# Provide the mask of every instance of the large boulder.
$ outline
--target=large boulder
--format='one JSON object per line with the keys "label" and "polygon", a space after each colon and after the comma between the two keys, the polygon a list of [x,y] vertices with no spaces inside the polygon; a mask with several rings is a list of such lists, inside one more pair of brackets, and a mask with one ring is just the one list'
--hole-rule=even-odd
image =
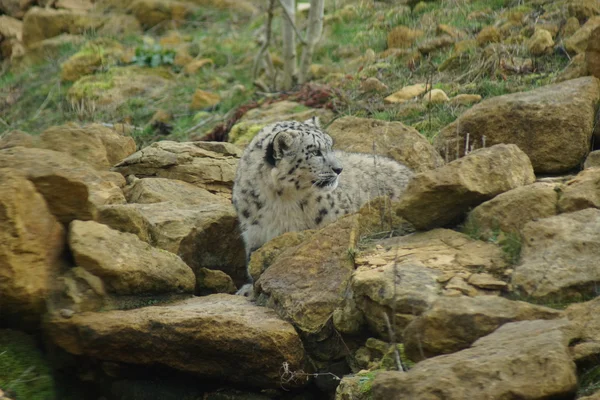
{"label": "large boulder", "polygon": [[418,172],[432,169],[442,166],[444,162],[440,155],[422,135],[415,129],[398,122],[390,122],[372,119],[348,116],[337,119],[327,127],[327,131],[334,140],[336,149],[350,152],[373,153],[391,158]]}
{"label": "large boulder", "polygon": [[565,41],[565,48],[568,52],[576,54],[580,54],[585,52],[590,42],[591,37],[592,33],[596,28],[600,27],[600,16],[593,16],[586,21],[580,28],[569,37]]}
{"label": "large boulder", "polygon": [[596,78],[600,78],[600,25],[591,32],[587,48],[585,53],[585,57],[587,68],[590,74],[596,77]]}
{"label": "large boulder", "polygon": [[195,142],[181,143],[169,141],[159,141],[133,154],[115,166],[113,170],[119,172],[125,176],[134,175],[139,178],[148,177],[158,177],[181,180],[190,183],[226,198],[230,198],[237,165],[237,161],[241,154],[241,150],[229,143],[207,142]]}
{"label": "large boulder", "polygon": [[468,218],[468,224],[474,231],[479,236],[485,239],[496,237],[502,232],[507,233],[518,233],[525,224],[531,221],[556,215],[558,211],[557,207],[561,188],[558,184],[540,182],[520,187],[501,194],[483,203],[472,210]]}
{"label": "large boulder", "polygon": [[23,19],[23,42],[28,47],[40,41],[54,37],[64,33],[79,34],[89,30],[98,28],[104,23],[105,17],[98,15],[91,15],[83,12],[63,9],[59,10],[48,8],[33,7],[27,11]]}
{"label": "large boulder", "polygon": [[90,220],[96,217],[98,207],[103,205],[125,203],[125,199],[121,190],[109,173],[102,173],[96,170],[90,165],[74,158],[68,154],[45,149],[14,147],[0,150],[0,168],[8,167],[18,169],[35,185],[38,192],[44,196],[50,210],[64,225],[75,219],[84,220]]}
{"label": "large boulder", "polygon": [[168,22],[182,23],[191,13],[193,9],[192,5],[188,2],[184,2],[172,0],[135,0],[128,9],[139,21],[143,28],[147,29],[154,28]]}
{"label": "large boulder", "polygon": [[572,298],[578,299],[586,295],[595,295],[600,277],[600,270],[598,266],[598,260],[600,256],[600,209],[586,209],[578,212],[567,213],[526,224],[522,231],[523,245],[521,256],[522,261],[520,265],[516,266],[512,279],[515,290],[532,297],[561,299]]}
{"label": "large boulder", "polygon": [[563,190],[558,203],[558,207],[561,212],[570,212],[582,210],[586,208],[600,208],[600,168],[591,168],[583,171],[564,185]]}
{"label": "large boulder", "polygon": [[440,168],[415,175],[395,206],[397,213],[413,224],[418,229],[428,229],[438,226],[444,226],[458,221],[468,210],[497,195],[517,187],[533,183],[535,178],[531,164],[527,155],[516,146],[511,144],[507,145],[502,144],[474,151],[467,156],[452,162]]}
{"label": "large boulder", "polygon": [[536,173],[559,173],[578,167],[588,153],[593,130],[598,101],[600,97],[600,80],[593,77],[584,77],[524,92],[494,97],[481,102],[464,113],[454,122],[444,128],[436,138],[434,143],[437,149],[451,159],[462,157],[466,148],[465,143],[468,136],[469,145],[479,148],[483,145],[490,146],[501,143],[512,143],[518,145],[529,157]]}
{"label": "large boulder", "polygon": [[471,297],[461,296],[443,298],[438,300],[426,311],[409,324],[403,333],[405,350],[408,357],[412,360],[420,360],[442,354],[452,353],[467,348],[476,340],[491,333],[504,323],[526,320],[561,318],[562,313],[556,310],[519,301],[513,301],[494,296],[485,296]]}
{"label": "large boulder", "polygon": [[[379,241],[375,245],[358,254],[355,259],[357,267],[352,280],[353,297],[358,309],[362,311],[371,330],[382,339],[389,340],[389,334],[385,315],[395,322],[394,330],[399,336],[406,326],[427,309],[437,300],[446,282],[468,278],[474,272],[485,271],[499,275],[506,266],[502,252],[496,245],[472,239],[465,235],[454,231],[443,229],[437,229],[431,231]],[[479,293],[476,287],[465,283],[471,293]]]}
{"label": "large boulder", "polygon": [[570,356],[568,346],[570,336],[562,331],[568,323],[564,319],[547,321],[540,320],[515,322],[504,325],[493,333],[478,340],[469,348],[453,354],[435,357],[421,362],[407,372],[385,372],[378,375],[373,382],[373,400],[428,399],[443,398],[447,400],[482,399],[530,399],[573,398],[577,387],[576,367]]}
{"label": "large boulder", "polygon": [[135,152],[136,148],[135,141],[130,137],[121,135],[114,130],[99,124],[92,124],[85,126],[80,126],[74,123],[70,123],[64,125],[51,127],[45,130],[40,136],[40,142],[39,146],[48,149],[67,153],[80,160],[88,163],[100,170],[105,170],[116,164],[131,154]]}
{"label": "large boulder", "polygon": [[195,277],[193,271],[177,256],[169,252],[161,251],[142,241],[135,235],[114,230],[105,225],[92,221],[74,221],[70,224],[69,235],[69,245],[75,261],[76,265],[85,269],[92,274],[101,278],[109,292],[120,295],[171,293],[190,293],[194,291],[195,285]]}
{"label": "large boulder", "polygon": [[50,293],[53,279],[59,272],[59,258],[63,251],[65,239],[64,230],[59,222],[51,213],[45,200],[36,190],[35,186],[16,170],[1,168],[0,173],[0,312],[2,316],[0,326],[15,320],[22,322],[35,321],[44,310],[47,297]]}
{"label": "large boulder", "polygon": [[[169,305],[148,307],[125,311],[112,311],[100,313],[86,312],[74,315],[68,319],[55,316],[46,323],[45,330],[50,338],[59,346],[72,354],[93,357],[97,359],[150,366],[166,366],[204,378],[221,380],[258,387],[278,388],[281,384],[281,371],[285,362],[292,372],[304,368],[304,348],[292,325],[278,318],[274,311],[254,305],[244,297],[221,294],[195,298]],[[306,381],[289,382],[290,386],[301,385]]]}

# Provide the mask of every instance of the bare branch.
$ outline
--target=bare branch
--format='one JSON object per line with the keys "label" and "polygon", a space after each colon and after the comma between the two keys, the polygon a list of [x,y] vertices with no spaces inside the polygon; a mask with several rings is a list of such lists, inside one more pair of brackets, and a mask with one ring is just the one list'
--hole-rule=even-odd
{"label": "bare branch", "polygon": [[296,26],[295,22],[289,14],[287,9],[283,3],[282,0],[278,0],[283,10],[283,13],[285,17],[288,22],[292,27],[294,30],[299,42],[303,45],[307,45],[307,43],[305,39],[304,39],[299,31]]}
{"label": "bare branch", "polygon": [[265,24],[265,39],[255,59],[253,69],[253,79],[257,78],[261,61],[270,44],[271,38],[271,29],[273,17],[273,11],[275,3],[275,0],[269,0],[269,6],[267,12],[267,20]]}

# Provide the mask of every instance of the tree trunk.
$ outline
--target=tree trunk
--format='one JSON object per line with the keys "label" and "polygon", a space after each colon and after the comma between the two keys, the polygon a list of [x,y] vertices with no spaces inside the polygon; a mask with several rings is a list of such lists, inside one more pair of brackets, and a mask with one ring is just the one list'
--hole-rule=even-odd
{"label": "tree trunk", "polygon": [[297,61],[296,50],[296,38],[294,26],[295,22],[295,15],[296,9],[295,4],[295,0],[281,0],[280,3],[284,9],[283,12],[286,13],[289,18],[284,18],[282,27],[283,47],[284,70],[283,83],[283,90],[289,90],[296,84],[296,65]]}
{"label": "tree trunk", "polygon": [[316,45],[321,36],[323,28],[324,4],[324,0],[311,0],[311,4],[309,12],[308,24],[306,38],[306,45],[303,50],[299,70],[299,84],[306,82]]}

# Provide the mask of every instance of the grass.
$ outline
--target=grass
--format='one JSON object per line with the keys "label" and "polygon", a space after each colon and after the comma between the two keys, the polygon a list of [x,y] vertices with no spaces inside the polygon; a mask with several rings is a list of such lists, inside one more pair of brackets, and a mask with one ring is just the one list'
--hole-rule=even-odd
{"label": "grass", "polygon": [[597,365],[590,368],[586,369],[581,373],[579,375],[579,387],[577,393],[577,397],[580,397],[592,395],[595,393],[600,392],[600,365]]}

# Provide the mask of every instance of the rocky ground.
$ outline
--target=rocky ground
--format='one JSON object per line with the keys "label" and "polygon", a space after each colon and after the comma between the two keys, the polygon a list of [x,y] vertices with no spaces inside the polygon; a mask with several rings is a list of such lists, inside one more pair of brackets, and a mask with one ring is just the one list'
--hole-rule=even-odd
{"label": "rocky ground", "polygon": [[[292,91],[264,93],[264,76],[253,77],[251,71],[264,18],[264,2],[216,0],[138,0],[131,2],[76,0],[0,0],[0,341],[0,399],[235,399],[533,399],[600,399],[600,150],[600,5],[597,0],[326,2],[325,32],[311,67],[312,81]],[[317,231],[291,232],[273,240],[254,253],[249,266],[259,298],[253,302],[233,294],[245,281],[246,261],[231,200],[232,181],[242,149],[263,125],[282,119],[303,119],[319,115],[340,150],[381,153],[413,168],[417,174],[397,203],[375,198],[358,212]],[[277,48],[272,60],[280,68]]]}

